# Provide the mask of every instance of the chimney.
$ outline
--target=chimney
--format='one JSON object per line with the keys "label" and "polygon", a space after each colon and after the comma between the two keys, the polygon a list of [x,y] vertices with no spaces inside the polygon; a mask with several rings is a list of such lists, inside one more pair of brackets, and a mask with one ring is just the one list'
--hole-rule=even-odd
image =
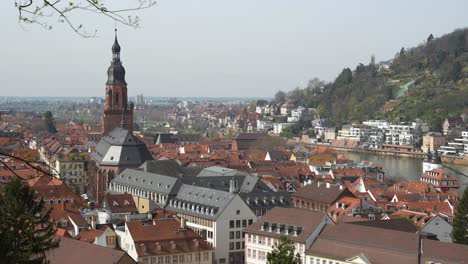
{"label": "chimney", "polygon": [[96,224],[95,217],[93,214],[91,217],[91,229],[94,230],[96,229]]}
{"label": "chimney", "polygon": [[181,228],[184,229],[186,228],[186,220],[183,218],[182,217],[180,221],[181,225]]}
{"label": "chimney", "polygon": [[339,190],[343,190],[343,185],[341,184],[339,184]]}
{"label": "chimney", "polygon": [[230,190],[229,188],[230,193],[234,193],[239,191],[238,190],[237,180],[231,179],[230,182]]}
{"label": "chimney", "polygon": [[326,188],[330,188],[330,183],[327,182],[326,184]]}

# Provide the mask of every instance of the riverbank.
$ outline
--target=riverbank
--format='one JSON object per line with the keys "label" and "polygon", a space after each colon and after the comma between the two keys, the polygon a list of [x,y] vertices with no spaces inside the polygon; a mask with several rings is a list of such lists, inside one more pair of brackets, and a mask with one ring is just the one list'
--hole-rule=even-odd
{"label": "riverbank", "polygon": [[363,153],[367,154],[392,156],[403,157],[421,159],[425,158],[424,157],[425,153],[421,152],[406,152],[390,150],[376,149],[366,149],[358,148],[346,147],[329,145],[321,144],[313,144],[311,145],[320,146],[326,146],[337,151],[342,152]]}
{"label": "riverbank", "polygon": [[464,166],[468,166],[468,157],[460,158],[456,157],[452,157],[442,156],[441,158],[443,163],[453,164],[458,165]]}

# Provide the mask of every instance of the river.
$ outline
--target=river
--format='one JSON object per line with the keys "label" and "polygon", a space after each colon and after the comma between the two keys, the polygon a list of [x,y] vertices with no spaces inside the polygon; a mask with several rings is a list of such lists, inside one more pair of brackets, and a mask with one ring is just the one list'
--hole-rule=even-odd
{"label": "river", "polygon": [[[387,178],[400,177],[409,180],[418,180],[422,172],[422,159],[402,157],[383,155],[378,155],[366,153],[358,153],[344,152],[343,154],[348,158],[354,160],[355,163],[358,163],[362,161],[370,161],[383,167],[385,174]],[[468,187],[468,177],[462,175],[452,170],[445,168],[445,170],[455,176],[460,180],[460,184],[462,188]],[[451,164],[443,164],[448,167],[452,168],[468,176],[468,166],[464,166]]]}

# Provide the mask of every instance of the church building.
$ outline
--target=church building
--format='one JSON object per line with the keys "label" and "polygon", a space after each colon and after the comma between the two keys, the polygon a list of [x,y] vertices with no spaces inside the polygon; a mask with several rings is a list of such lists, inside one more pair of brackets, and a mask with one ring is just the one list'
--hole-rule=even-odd
{"label": "church building", "polygon": [[119,173],[128,168],[137,168],[146,161],[153,160],[153,158],[145,143],[133,134],[133,103],[128,104],[127,89],[127,84],[125,80],[125,71],[120,60],[120,47],[116,34],[114,43],[112,47],[113,58],[110,66],[107,72],[108,78],[106,85],[106,92],[105,105],[102,122],[103,126],[103,135],[91,156],[95,164],[95,178],[92,182],[92,196],[99,204],[108,190],[109,184],[114,177]]}

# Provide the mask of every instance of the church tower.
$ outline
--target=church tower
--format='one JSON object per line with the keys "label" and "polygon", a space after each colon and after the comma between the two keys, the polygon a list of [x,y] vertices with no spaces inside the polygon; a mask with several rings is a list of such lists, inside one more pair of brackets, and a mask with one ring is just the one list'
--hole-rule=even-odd
{"label": "church tower", "polygon": [[115,30],[115,40],[112,49],[112,60],[107,72],[108,78],[106,84],[105,106],[104,109],[102,124],[103,135],[107,134],[113,129],[120,126],[123,121],[126,125],[126,129],[133,132],[133,103],[128,104],[127,84],[125,80],[125,70],[120,59],[120,51],[121,49],[117,39],[117,30]]}

